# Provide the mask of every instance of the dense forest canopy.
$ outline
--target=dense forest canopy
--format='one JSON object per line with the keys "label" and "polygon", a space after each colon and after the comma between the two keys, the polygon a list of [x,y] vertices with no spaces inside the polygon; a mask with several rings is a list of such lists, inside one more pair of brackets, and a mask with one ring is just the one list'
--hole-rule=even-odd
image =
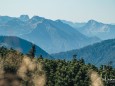
{"label": "dense forest canopy", "polygon": [[[92,84],[91,82],[92,82],[90,78],[90,72],[93,71],[97,72],[103,80],[106,79],[115,79],[115,69],[110,65],[103,65],[98,68],[93,65],[89,64],[85,64],[85,61],[82,59],[77,59],[76,55],[74,55],[72,60],[71,61],[61,60],[52,60],[46,59],[41,56],[37,58],[29,57],[19,52],[12,49],[8,49],[3,47],[0,48],[0,67],[2,68],[4,68],[0,70],[5,72],[0,72],[3,75],[1,76],[0,74],[0,78],[4,76],[4,77],[9,74],[12,75],[16,75],[16,81],[18,77],[18,79],[20,84],[23,84],[23,86],[29,86],[28,84],[31,84],[30,86],[34,86],[32,85],[33,83],[35,86],[39,86],[34,84],[37,82],[33,82],[38,78],[33,77],[38,75],[39,79],[38,82],[40,80],[44,82],[40,83],[41,84],[41,86],[45,86],[43,85],[46,84],[46,86],[88,86]],[[20,74],[20,71],[21,67],[23,70],[22,72],[22,69]],[[26,65],[28,64],[30,66],[25,66],[26,63]],[[7,76],[6,78],[9,80],[9,79]],[[34,65],[38,65],[39,66],[34,66]],[[24,69],[28,68],[27,70]],[[19,74],[16,73],[19,72]],[[33,78],[34,80],[34,81],[32,80]],[[14,83],[14,82],[15,81],[11,82]],[[33,68],[36,67],[35,69]],[[15,85],[10,85],[13,86]],[[33,53],[35,52],[31,52]],[[32,55],[34,54],[30,54]],[[27,63],[26,61],[27,59]],[[8,81],[7,83],[9,83]],[[38,85],[39,83],[37,83]],[[104,84],[106,84],[105,82]],[[26,68],[23,68],[24,67]],[[26,71],[26,74],[25,72]],[[26,76],[23,76],[24,75]]]}

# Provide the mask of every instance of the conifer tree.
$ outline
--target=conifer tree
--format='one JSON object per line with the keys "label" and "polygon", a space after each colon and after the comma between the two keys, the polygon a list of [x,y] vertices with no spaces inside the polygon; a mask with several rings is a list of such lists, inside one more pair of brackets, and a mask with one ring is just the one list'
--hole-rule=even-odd
{"label": "conifer tree", "polygon": [[32,44],[32,47],[27,55],[32,58],[36,57],[35,56],[36,49],[35,44]]}

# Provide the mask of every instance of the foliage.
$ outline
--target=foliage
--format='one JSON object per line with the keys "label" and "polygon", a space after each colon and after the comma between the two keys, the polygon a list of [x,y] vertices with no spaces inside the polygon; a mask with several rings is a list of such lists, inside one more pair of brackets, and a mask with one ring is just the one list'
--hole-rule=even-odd
{"label": "foliage", "polygon": [[[72,60],[71,61],[61,60],[60,59],[56,60],[46,59],[41,56],[39,57],[41,58],[34,58],[34,59],[38,65],[38,63],[42,64],[42,68],[45,72],[47,78],[46,81],[46,86],[90,86],[91,80],[90,82],[89,73],[88,75],[89,70],[93,70],[97,72],[98,72],[98,73],[104,80],[105,78],[112,79],[110,78],[115,79],[115,69],[110,65],[103,65],[99,67],[101,68],[98,68],[93,65],[89,64],[85,64],[85,63],[84,59],[79,59],[79,61],[75,55],[74,55]],[[19,67],[21,63],[23,58],[25,55],[22,54],[12,49],[8,49],[1,47],[0,50],[0,56],[1,54],[0,62],[3,63],[4,68],[5,72],[16,72]],[[40,68],[39,71],[37,72],[40,72]],[[25,84],[24,86],[26,86]]]}
{"label": "foliage", "polygon": [[36,48],[34,47],[37,47],[33,44],[32,43],[32,47],[27,55],[32,58],[36,57],[35,56]]}

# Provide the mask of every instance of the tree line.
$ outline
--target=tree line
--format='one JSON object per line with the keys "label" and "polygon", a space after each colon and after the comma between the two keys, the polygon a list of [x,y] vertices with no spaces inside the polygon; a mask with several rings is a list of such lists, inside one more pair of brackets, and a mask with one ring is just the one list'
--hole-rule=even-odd
{"label": "tree line", "polygon": [[[87,64],[85,63],[84,59],[77,59],[77,55],[73,55],[73,59],[68,61],[64,60],[56,59],[47,59],[43,57],[40,55],[39,57],[35,57],[35,47],[33,44],[32,48],[27,55],[29,58],[34,59],[37,63],[41,63],[46,76],[46,86],[89,86],[91,85],[91,81],[89,75],[89,70],[92,70],[97,72],[102,78],[103,79],[115,79],[115,69],[110,65],[101,65],[99,68],[94,65],[90,64],[91,63]],[[4,66],[3,64],[5,72],[10,72],[15,73],[17,71],[22,60],[25,55],[11,48],[12,49],[8,49],[4,47],[1,47],[0,50],[0,62],[1,62],[5,61]],[[105,86],[106,86],[106,82],[104,82]],[[24,83],[23,86],[26,86]],[[32,86],[34,86],[33,84]]]}

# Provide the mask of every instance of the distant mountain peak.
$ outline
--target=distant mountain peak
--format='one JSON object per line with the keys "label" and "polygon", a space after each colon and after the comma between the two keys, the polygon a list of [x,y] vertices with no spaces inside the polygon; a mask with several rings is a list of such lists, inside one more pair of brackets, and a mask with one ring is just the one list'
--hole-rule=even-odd
{"label": "distant mountain peak", "polygon": [[30,23],[38,25],[36,24],[40,23],[44,22],[42,21],[45,20],[45,18],[37,16],[33,16],[29,21]]}
{"label": "distant mountain peak", "polygon": [[35,19],[37,20],[42,19],[46,19],[43,17],[38,16],[34,16],[30,19],[36,20]]}
{"label": "distant mountain peak", "polygon": [[93,20],[89,20],[88,23],[90,24],[94,24],[98,23],[98,22],[92,19]]}
{"label": "distant mountain peak", "polygon": [[29,20],[29,16],[27,15],[20,15],[19,19],[23,21],[28,21]]}

